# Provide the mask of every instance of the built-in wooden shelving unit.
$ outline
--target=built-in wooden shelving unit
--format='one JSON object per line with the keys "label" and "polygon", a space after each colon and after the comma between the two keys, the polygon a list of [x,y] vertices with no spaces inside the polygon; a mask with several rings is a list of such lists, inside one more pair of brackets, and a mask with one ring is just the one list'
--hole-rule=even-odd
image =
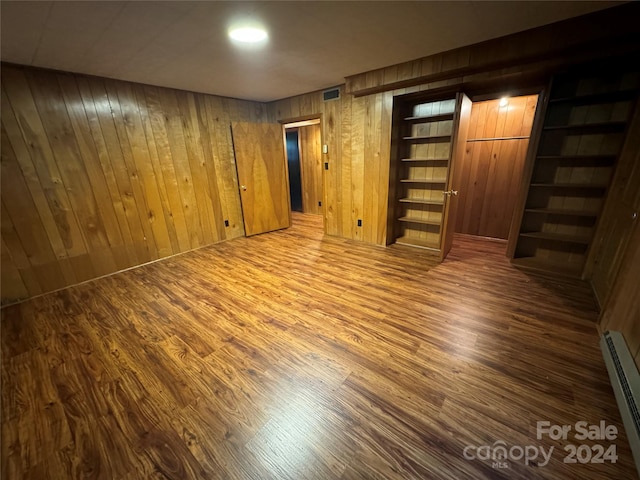
{"label": "built-in wooden shelving unit", "polygon": [[399,170],[398,180],[399,206],[396,210],[397,229],[396,243],[433,249],[440,249],[444,204],[444,192],[446,188],[456,102],[455,97],[435,101],[420,102],[405,106],[405,116],[401,120],[401,152],[402,160]]}
{"label": "built-in wooden shelving unit", "polygon": [[404,100],[394,107],[395,157],[390,185],[390,243],[395,243],[426,248],[441,254],[447,226],[446,218],[449,211],[448,193],[451,183],[450,173],[460,121],[460,111],[462,103],[469,107],[470,101],[460,93],[452,93],[436,99],[415,99]]}
{"label": "built-in wooden shelving unit", "polygon": [[637,100],[640,83],[640,74],[636,72],[613,72],[607,69],[591,69],[559,74],[553,80],[542,124],[538,132],[539,140],[532,160],[533,164],[512,262],[525,267],[552,271],[574,276],[582,276],[616,163],[624,143],[628,124]]}

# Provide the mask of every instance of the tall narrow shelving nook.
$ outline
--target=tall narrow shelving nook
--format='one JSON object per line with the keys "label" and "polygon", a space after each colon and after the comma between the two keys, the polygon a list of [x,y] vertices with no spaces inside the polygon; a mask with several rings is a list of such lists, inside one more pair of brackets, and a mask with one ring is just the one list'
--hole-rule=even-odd
{"label": "tall narrow shelving nook", "polygon": [[617,160],[624,143],[628,124],[637,101],[640,84],[640,74],[636,71],[617,71],[607,66],[593,66],[558,75],[553,80],[544,118],[538,134],[539,140],[531,171],[531,175],[513,256],[513,264],[552,271],[578,277],[582,276]]}
{"label": "tall narrow shelving nook", "polygon": [[453,190],[452,165],[459,129],[460,113],[464,102],[466,112],[470,109],[470,101],[462,94],[452,94],[446,97],[432,100],[418,100],[401,102],[396,108],[394,117],[395,127],[395,166],[392,170],[390,189],[390,242],[429,249],[442,256],[447,242],[447,218],[456,202],[454,196],[458,193]]}

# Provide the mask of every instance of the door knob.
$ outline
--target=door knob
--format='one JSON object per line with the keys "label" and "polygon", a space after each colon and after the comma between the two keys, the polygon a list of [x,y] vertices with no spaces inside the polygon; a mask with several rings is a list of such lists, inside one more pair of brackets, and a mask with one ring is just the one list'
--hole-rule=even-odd
{"label": "door knob", "polygon": [[458,191],[454,190],[451,190],[447,191],[443,191],[443,194],[449,196],[456,196],[458,195]]}
{"label": "door knob", "polygon": [[241,185],[241,189],[244,191],[248,190],[246,189],[248,188],[244,185]]}

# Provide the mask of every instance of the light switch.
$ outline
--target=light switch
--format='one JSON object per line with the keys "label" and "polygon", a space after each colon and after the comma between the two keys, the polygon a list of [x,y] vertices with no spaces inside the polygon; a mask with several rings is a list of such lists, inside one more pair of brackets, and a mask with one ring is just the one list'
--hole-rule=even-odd
{"label": "light switch", "polygon": [[323,154],[327,154],[328,152],[328,145],[324,144],[322,147],[322,152]]}

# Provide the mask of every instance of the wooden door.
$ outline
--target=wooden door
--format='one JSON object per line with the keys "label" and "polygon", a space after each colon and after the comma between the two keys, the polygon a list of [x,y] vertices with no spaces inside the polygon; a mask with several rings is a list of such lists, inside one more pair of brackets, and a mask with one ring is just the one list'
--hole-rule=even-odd
{"label": "wooden door", "polygon": [[246,235],[250,236],[289,227],[291,223],[287,169],[282,128],[279,124],[232,122],[232,132],[242,207]]}
{"label": "wooden door", "polygon": [[321,131],[320,124],[299,127],[299,142],[302,190],[303,212],[318,215],[322,215],[322,199],[323,195],[322,188],[322,165],[321,142]]}
{"label": "wooden door", "polygon": [[458,93],[456,101],[456,107],[454,119],[454,128],[452,142],[453,151],[449,163],[448,181],[444,196],[445,203],[443,213],[442,237],[440,253],[440,259],[444,260],[451,248],[455,230],[456,218],[458,207],[458,194],[461,187],[461,169],[459,164],[461,159],[465,154],[466,141],[468,137],[469,122],[472,104],[471,100],[463,93]]}
{"label": "wooden door", "polygon": [[465,155],[460,157],[457,166],[461,174],[459,206],[456,221],[456,233],[504,239],[508,238],[519,189],[522,182],[523,171],[538,95],[511,97],[507,105],[503,105],[500,99],[474,102],[471,110],[469,133],[465,150]]}

